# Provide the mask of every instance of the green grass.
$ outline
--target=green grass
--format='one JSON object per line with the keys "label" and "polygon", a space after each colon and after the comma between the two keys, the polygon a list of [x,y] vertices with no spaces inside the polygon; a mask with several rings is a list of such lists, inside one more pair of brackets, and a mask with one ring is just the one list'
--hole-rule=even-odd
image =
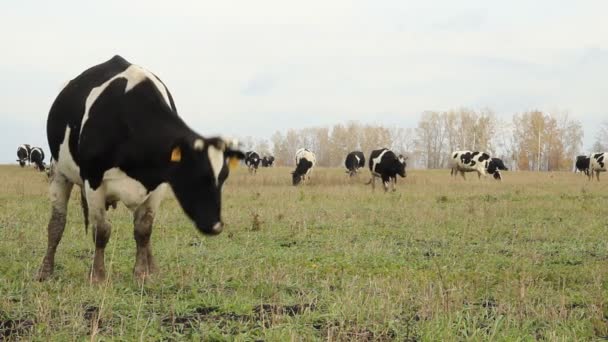
{"label": "green grass", "polygon": [[227,225],[222,235],[210,238],[199,235],[170,194],[164,201],[155,222],[152,245],[161,272],[141,287],[132,276],[135,251],[131,214],[123,205],[109,214],[114,229],[106,251],[107,283],[97,286],[88,284],[87,274],[92,262],[93,245],[91,236],[85,234],[77,189],[72,195],[66,231],[57,253],[55,274],[43,284],[33,280],[46,248],[46,226],[50,213],[45,176],[30,169],[0,166],[0,338],[43,340],[173,340],[406,340],[411,341],[464,340],[594,340],[608,337],[608,176],[601,184],[571,173],[505,172],[503,181],[450,179],[448,170],[410,171],[406,180],[400,179],[396,194],[364,186],[368,172],[351,181],[341,169],[316,169],[310,184],[292,188],[288,168],[261,169],[255,177],[240,168],[225,186],[223,215]]}

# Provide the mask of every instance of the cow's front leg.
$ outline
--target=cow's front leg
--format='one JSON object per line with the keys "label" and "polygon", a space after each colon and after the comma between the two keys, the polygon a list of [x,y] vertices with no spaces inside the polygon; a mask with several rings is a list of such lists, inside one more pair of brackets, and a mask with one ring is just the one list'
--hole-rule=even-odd
{"label": "cow's front leg", "polygon": [[386,176],[382,176],[382,181],[385,192],[388,192],[389,186],[389,184],[391,181],[390,177]]}
{"label": "cow's front leg", "polygon": [[151,192],[146,201],[135,210],[134,215],[134,236],[136,243],[137,250],[135,263],[133,271],[134,277],[139,281],[143,281],[151,274],[157,272],[158,269],[154,261],[152,253],[150,240],[154,218],[164,194],[165,188],[163,184],[158,188]]}
{"label": "cow's front leg", "polygon": [[396,190],[396,186],[397,178],[396,176],[392,178],[392,191],[395,192]]}
{"label": "cow's front leg", "polygon": [[460,172],[463,179],[464,180],[466,180],[465,173],[465,172],[461,170]]}
{"label": "cow's front leg", "polygon": [[47,228],[48,233],[47,250],[41,266],[36,277],[37,280],[41,281],[45,280],[53,273],[54,267],[54,260],[57,247],[62,237],[66,223],[67,207],[73,184],[66,179],[61,173],[57,172],[53,177],[49,188],[52,210],[50,219]]}
{"label": "cow's front leg", "polygon": [[89,221],[93,227],[93,239],[95,246],[95,253],[92,268],[89,274],[89,280],[93,283],[99,283],[105,280],[106,273],[105,270],[105,262],[104,258],[105,254],[105,248],[109,240],[111,233],[111,225],[106,219],[106,204],[105,191],[102,184],[96,189],[92,189],[89,185],[88,180],[85,183],[85,190],[89,211]]}

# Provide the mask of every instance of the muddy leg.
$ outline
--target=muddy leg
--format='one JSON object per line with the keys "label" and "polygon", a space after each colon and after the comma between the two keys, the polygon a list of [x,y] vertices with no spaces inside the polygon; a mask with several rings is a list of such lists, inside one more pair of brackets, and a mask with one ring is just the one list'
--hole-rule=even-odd
{"label": "muddy leg", "polygon": [[109,240],[111,233],[111,225],[106,219],[106,206],[105,192],[102,186],[94,190],[89,187],[88,183],[85,182],[85,189],[86,197],[89,209],[89,217],[93,227],[93,240],[95,244],[95,251],[93,265],[89,275],[89,278],[92,283],[98,283],[104,281],[106,276],[105,267],[105,262],[104,258],[105,254],[105,248]]}
{"label": "muddy leg", "polygon": [[147,200],[134,211],[134,236],[136,243],[137,250],[135,263],[133,272],[134,276],[138,281],[142,281],[151,274],[158,271],[151,250],[151,245],[150,240],[154,218],[165,192],[165,186],[161,185],[151,193]]}
{"label": "muddy leg", "polygon": [[599,178],[600,171],[598,170],[596,170],[596,176],[598,183],[600,179]]}
{"label": "muddy leg", "polygon": [[51,217],[48,224],[47,229],[48,233],[47,250],[36,278],[40,281],[44,281],[53,273],[54,267],[54,259],[57,247],[62,237],[66,223],[67,207],[73,184],[66,179],[62,174],[56,173],[51,182],[49,190],[52,209]]}
{"label": "muddy leg", "polygon": [[461,175],[463,179],[463,180],[467,180],[466,179],[464,171],[460,171]]}

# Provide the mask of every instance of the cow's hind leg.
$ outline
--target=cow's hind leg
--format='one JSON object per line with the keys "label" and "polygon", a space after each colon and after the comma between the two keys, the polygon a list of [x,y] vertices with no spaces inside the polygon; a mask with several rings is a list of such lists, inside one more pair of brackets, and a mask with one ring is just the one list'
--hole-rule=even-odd
{"label": "cow's hind leg", "polygon": [[600,171],[598,170],[596,170],[596,176],[598,183],[600,181],[599,177]]}
{"label": "cow's hind leg", "polygon": [[92,283],[98,283],[104,281],[106,276],[105,267],[105,248],[111,235],[111,225],[106,219],[106,203],[105,192],[102,185],[97,189],[93,190],[88,186],[88,182],[85,182],[85,192],[89,210],[89,220],[93,228],[93,240],[95,244],[95,253],[92,268],[89,274],[89,278]]}
{"label": "cow's hind leg", "polygon": [[47,250],[36,278],[40,281],[46,280],[53,272],[54,268],[54,259],[57,247],[62,237],[66,224],[67,206],[73,185],[65,176],[57,172],[51,181],[49,189],[52,209],[50,219],[47,228],[48,235]]}
{"label": "cow's hind leg", "polygon": [[157,189],[152,192],[146,201],[135,210],[134,215],[134,236],[136,243],[137,250],[135,263],[133,271],[134,276],[137,280],[141,281],[151,274],[157,272],[157,267],[152,256],[150,240],[154,218],[164,194],[165,189],[162,184]]}
{"label": "cow's hind leg", "polygon": [[465,179],[466,181],[465,172],[464,171],[460,171],[461,175],[464,181]]}

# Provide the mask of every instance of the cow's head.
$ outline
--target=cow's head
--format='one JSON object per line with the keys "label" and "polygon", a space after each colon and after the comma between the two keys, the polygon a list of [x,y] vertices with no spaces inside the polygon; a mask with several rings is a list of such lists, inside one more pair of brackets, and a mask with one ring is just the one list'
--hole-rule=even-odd
{"label": "cow's head", "polygon": [[302,160],[301,158],[296,168],[296,170],[292,172],[292,183],[295,187],[296,186],[301,182],[304,176],[307,172],[313,165],[313,163],[304,158]]}
{"label": "cow's head", "polygon": [[186,138],[174,144],[166,158],[170,159],[170,168],[168,180],[181,206],[189,218],[193,220],[196,226],[202,233],[212,235],[219,234],[223,228],[221,220],[221,191],[223,183],[228,175],[227,164],[236,165],[240,159],[244,159],[244,155],[238,148],[238,143],[234,140],[228,140],[220,138],[208,138],[197,137],[193,138]]}
{"label": "cow's head", "polygon": [[407,176],[406,171],[406,162],[408,158],[409,157],[404,157],[403,155],[399,155],[397,159],[394,160],[394,164],[393,167],[397,174],[398,174],[402,177],[406,177]]}
{"label": "cow's head", "polygon": [[508,169],[504,164],[502,160],[498,158],[491,158],[491,159],[488,164],[487,171],[488,173],[493,175],[494,179],[499,180],[501,180],[501,177],[500,170],[504,170],[507,171]]}

